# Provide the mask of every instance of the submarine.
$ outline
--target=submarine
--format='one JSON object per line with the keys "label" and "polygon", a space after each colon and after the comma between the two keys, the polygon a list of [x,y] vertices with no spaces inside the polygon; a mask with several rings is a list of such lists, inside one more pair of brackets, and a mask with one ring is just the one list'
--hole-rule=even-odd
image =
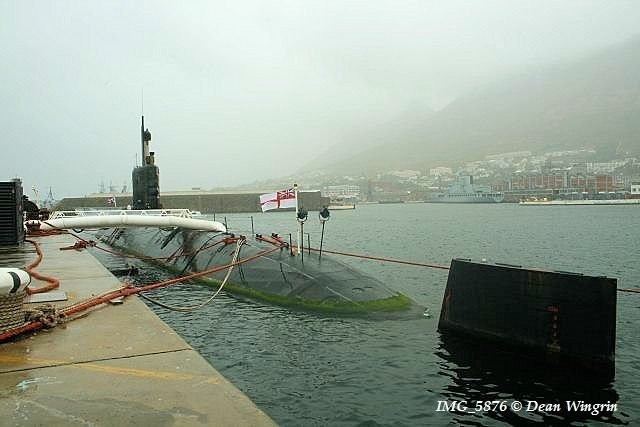
{"label": "submarine", "polygon": [[[305,254],[304,260],[285,242],[278,235],[264,236],[258,234],[251,237],[197,230],[145,227],[141,228],[116,228],[97,231],[96,237],[108,245],[164,268],[181,276],[210,269],[216,266],[230,265],[235,257],[239,259],[253,258],[248,262],[237,265],[231,272],[224,289],[232,294],[284,306],[305,310],[339,314],[361,314],[407,310],[416,305],[409,297],[393,290],[380,281],[326,255]],[[202,282],[215,286],[221,284],[228,272],[226,268],[197,279]]]}
{"label": "submarine", "polygon": [[[113,225],[101,228],[94,233],[98,240],[129,255],[152,263],[181,276],[231,264],[236,259],[252,258],[249,262],[236,265],[231,269],[223,269],[197,279],[215,287],[224,281],[224,289],[231,294],[303,310],[340,314],[363,314],[416,311],[421,308],[407,296],[388,287],[379,280],[323,253],[305,253],[276,234],[266,235],[238,236],[227,231],[222,224],[211,221],[191,219],[188,210],[163,210],[160,202],[159,169],[155,162],[155,153],[150,151],[151,133],[145,128],[143,115],[141,132],[142,165],[135,167],[132,173],[133,197],[130,211],[100,211],[100,218],[87,212],[77,218],[52,218],[47,222],[53,226],[59,221]],[[190,227],[186,221],[199,221],[200,226]],[[159,226],[151,226],[154,217],[165,222],[158,222]],[[202,223],[211,223],[212,227],[201,227]],[[181,217],[172,222],[166,221],[175,216]]]}

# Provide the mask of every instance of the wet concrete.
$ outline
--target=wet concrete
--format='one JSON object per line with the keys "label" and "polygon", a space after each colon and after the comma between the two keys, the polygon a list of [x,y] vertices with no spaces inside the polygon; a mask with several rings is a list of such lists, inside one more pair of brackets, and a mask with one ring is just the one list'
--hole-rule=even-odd
{"label": "wet concrete", "polygon": [[[136,297],[128,297],[122,305],[105,305],[93,310],[86,316],[50,330],[36,333],[13,342],[0,345],[0,415],[4,425],[120,425],[125,424],[158,425],[274,425],[273,421],[253,404],[248,398],[207,363],[204,359]],[[42,245],[44,260],[37,269],[40,273],[54,276],[61,280],[61,289],[68,293],[70,300],[54,303],[62,307],[119,287],[121,283],[88,252],[60,251],[60,247],[71,245],[75,240],[72,236],[62,235],[37,239]],[[36,282],[32,286],[43,285]]]}

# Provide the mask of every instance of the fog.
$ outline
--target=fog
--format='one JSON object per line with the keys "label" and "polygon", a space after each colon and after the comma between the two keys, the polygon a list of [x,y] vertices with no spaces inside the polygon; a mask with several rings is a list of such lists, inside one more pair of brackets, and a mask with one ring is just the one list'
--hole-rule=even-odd
{"label": "fog", "polygon": [[34,185],[45,193],[51,185],[56,197],[96,192],[101,179],[118,187],[129,181],[139,147],[139,121],[143,108],[164,190],[229,186],[290,174],[333,145],[349,143],[344,136],[411,111],[418,114],[436,110],[472,89],[529,66],[567,61],[635,36],[640,20],[640,3],[633,1],[334,1],[96,2],[0,1],[0,110],[2,179],[21,176],[28,192]]}

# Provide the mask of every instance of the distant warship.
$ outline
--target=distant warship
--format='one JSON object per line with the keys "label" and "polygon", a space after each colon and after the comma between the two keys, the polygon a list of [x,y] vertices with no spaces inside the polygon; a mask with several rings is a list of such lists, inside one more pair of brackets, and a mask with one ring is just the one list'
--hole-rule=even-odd
{"label": "distant warship", "polygon": [[449,187],[446,193],[437,193],[431,198],[427,200],[428,202],[449,203],[499,203],[503,201],[504,197],[503,193],[496,192],[492,192],[488,186],[477,185],[473,183],[473,176],[466,175],[458,177],[456,181]]}

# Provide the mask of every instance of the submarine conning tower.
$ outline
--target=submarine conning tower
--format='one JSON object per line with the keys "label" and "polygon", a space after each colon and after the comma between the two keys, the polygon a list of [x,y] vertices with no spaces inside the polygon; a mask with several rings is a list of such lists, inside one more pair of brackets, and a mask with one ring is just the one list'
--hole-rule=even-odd
{"label": "submarine conning tower", "polygon": [[151,134],[149,130],[144,128],[144,115],[141,118],[141,137],[142,165],[134,168],[132,173],[133,201],[133,209],[160,209],[159,174],[159,168],[155,165],[154,152],[149,151],[149,145],[151,141]]}

